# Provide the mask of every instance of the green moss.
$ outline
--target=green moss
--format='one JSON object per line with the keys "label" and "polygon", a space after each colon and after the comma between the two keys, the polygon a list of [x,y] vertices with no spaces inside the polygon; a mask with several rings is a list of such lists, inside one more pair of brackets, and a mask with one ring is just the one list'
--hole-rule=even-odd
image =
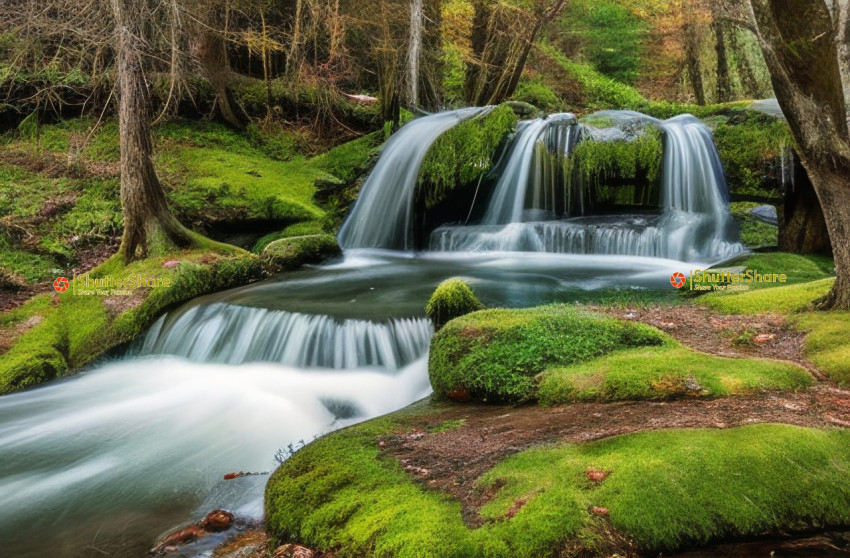
{"label": "green moss", "polygon": [[804,310],[817,300],[826,296],[833,286],[834,279],[828,278],[806,283],[796,284],[779,287],[755,289],[743,292],[729,293],[719,291],[710,293],[698,299],[698,303],[705,305],[715,310],[730,314],[748,314],[771,313],[780,314]]}
{"label": "green moss", "polygon": [[429,374],[435,394],[440,398],[455,390],[464,389],[476,400],[519,402],[535,398],[536,386],[534,376],[548,368],[575,363],[625,348],[663,344],[669,339],[656,329],[640,324],[616,321],[568,305],[552,305],[523,310],[485,310],[466,315],[450,322],[436,334],[432,343],[429,360]]}
{"label": "green moss", "polygon": [[714,131],[714,139],[732,192],[739,194],[758,195],[778,198],[782,193],[766,187],[765,177],[770,171],[770,167],[775,166],[785,150],[793,146],[790,130],[786,122],[752,111],[744,111],[740,117],[718,125]]}
{"label": "green moss", "polygon": [[314,158],[312,162],[315,167],[332,175],[344,183],[348,183],[356,179],[358,175],[367,169],[377,154],[377,150],[380,145],[381,136],[380,132],[376,132],[342,144]]}
{"label": "green moss", "polygon": [[328,234],[314,234],[280,239],[272,242],[266,246],[262,253],[264,258],[277,270],[293,270],[307,263],[317,263],[330,256],[341,253],[335,236]]}
{"label": "green moss", "polygon": [[541,77],[537,76],[538,77],[522,79],[519,83],[514,93],[510,100],[528,103],[547,113],[563,112],[566,108],[566,103]]}
{"label": "green moss", "polygon": [[426,314],[433,322],[436,330],[440,329],[448,322],[453,319],[484,308],[472,290],[462,278],[451,278],[440,283],[431,296],[425,307]]}
{"label": "green moss", "polygon": [[[128,286],[117,289],[131,294],[83,294],[87,290],[95,291],[94,287],[86,287],[84,276],[77,277],[72,288],[64,293],[40,297],[4,317],[0,323],[8,334],[31,318],[36,324],[21,333],[8,351],[0,356],[0,394],[32,386],[80,368],[110,348],[142,333],[162,311],[176,304],[206,293],[237,286],[259,277],[263,269],[259,259],[236,249],[217,250],[218,245],[209,242],[194,249],[136,262],[125,266],[117,255],[87,274],[90,280],[112,280],[159,281],[156,286]],[[163,267],[166,260],[177,260],[181,264],[175,267]]]}
{"label": "green moss", "polygon": [[758,393],[767,390],[801,389],[812,384],[812,377],[806,370],[794,365],[754,359],[731,359],[704,354],[682,347],[666,346],[621,351],[598,359],[544,372],[539,378],[538,400],[546,406],[578,401],[653,400],[680,397],[710,397]]}
{"label": "green moss", "polygon": [[300,236],[317,235],[325,233],[322,223],[318,221],[306,221],[291,225],[282,230],[265,235],[258,240],[252,250],[255,253],[262,253],[265,248],[272,242],[276,240]]}
{"label": "green moss", "polygon": [[491,170],[496,148],[515,127],[517,118],[512,108],[506,105],[501,105],[484,114],[465,121],[446,132],[431,145],[420,169],[418,185],[418,197],[424,197],[427,207],[433,207],[443,200],[447,194],[458,186],[474,183]]}
{"label": "green moss", "polygon": [[607,142],[592,140],[583,141],[575,148],[570,158],[570,164],[574,166],[585,180],[595,180],[602,176],[615,176],[626,179],[636,179],[641,172],[649,182],[653,183],[660,177],[663,160],[663,135],[656,127],[648,127],[640,135],[629,141],[617,141]]}
{"label": "green moss", "polygon": [[806,357],[835,382],[845,387],[850,387],[850,313],[833,311],[804,314],[797,319],[799,327],[808,332],[805,343]]}
{"label": "green moss", "polygon": [[[590,510],[594,505],[609,508],[611,526],[635,540],[649,553],[728,538],[738,538],[770,532],[845,525],[850,521],[850,488],[845,480],[850,468],[850,433],[841,430],[823,431],[780,425],[757,425],[724,430],[679,430],[644,432],[586,444],[543,447],[523,452],[497,465],[478,482],[477,490],[488,490],[496,495],[480,512],[487,520],[481,528],[471,529],[463,523],[459,502],[413,481],[395,459],[382,455],[375,438],[408,431],[417,424],[417,414],[440,411],[423,405],[330,434],[299,450],[272,475],[266,489],[266,519],[270,532],[280,542],[294,540],[323,551],[336,550],[345,555],[404,558],[456,558],[476,556],[536,557],[553,555],[566,544],[586,550],[588,555],[611,555],[599,533],[605,526]],[[590,485],[584,473],[591,467],[612,472],[600,485]],[[521,498],[527,502],[516,514],[505,513]]]}

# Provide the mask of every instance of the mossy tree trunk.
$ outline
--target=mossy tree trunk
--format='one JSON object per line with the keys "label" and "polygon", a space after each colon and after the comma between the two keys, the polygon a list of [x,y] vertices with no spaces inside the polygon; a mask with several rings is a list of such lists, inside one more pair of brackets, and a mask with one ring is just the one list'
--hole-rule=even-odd
{"label": "mossy tree trunk", "polygon": [[738,40],[738,29],[733,27],[728,35],[730,49],[734,57],[737,73],[740,79],[745,95],[750,98],[757,98],[761,96],[761,89],[747,54],[743,47]]}
{"label": "mossy tree trunk", "polygon": [[146,0],[111,0],[116,27],[117,73],[119,102],[121,198],[124,224],[124,229],[120,252],[126,263],[140,257],[146,257],[151,247],[164,243],[179,246],[188,246],[191,242],[191,233],[181,225],[168,209],[164,193],[155,171],[152,160],[153,150],[151,128],[152,105],[143,70],[143,49],[146,43],[144,34],[146,15],[150,14]]}
{"label": "mossy tree trunk", "polygon": [[750,0],[750,16],[770,73],[775,93],[792,131],[798,151],[820,201],[835,257],[837,282],[822,307],[850,309],[850,141],[838,43],[842,40],[838,25],[834,25],[831,9],[824,0]]}

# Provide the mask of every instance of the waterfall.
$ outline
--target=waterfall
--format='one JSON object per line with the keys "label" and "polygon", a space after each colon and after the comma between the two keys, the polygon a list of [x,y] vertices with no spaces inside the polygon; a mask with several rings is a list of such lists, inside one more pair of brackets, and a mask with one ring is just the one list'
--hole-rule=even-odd
{"label": "waterfall", "polygon": [[[615,127],[599,129],[578,125],[573,115],[561,114],[520,123],[516,137],[509,149],[508,161],[498,181],[480,225],[439,227],[430,235],[429,248],[436,251],[516,251],[573,254],[599,254],[659,257],[683,261],[701,261],[721,259],[743,251],[728,206],[728,192],[722,166],[710,130],[694,116],[684,115],[662,121],[632,111],[606,111],[597,115],[611,120]],[[627,141],[634,130],[647,125],[656,126],[664,132],[665,142],[661,187],[661,214],[653,216],[640,215],[586,216],[585,187],[573,185],[562,163],[569,157],[576,143],[588,137],[598,141]]]}
{"label": "waterfall", "polygon": [[419,358],[427,352],[433,330],[431,322],[424,318],[391,319],[380,322],[352,319],[339,320],[329,316],[304,314],[219,303],[189,307],[185,310],[163,316],[153,325],[143,339],[130,348],[130,356],[157,355],[180,356],[193,361],[238,364],[254,362],[272,362],[300,368],[321,368],[344,369],[375,367],[397,370]]}
{"label": "waterfall", "polygon": [[516,137],[511,146],[504,169],[499,178],[483,219],[483,224],[490,225],[513,223],[522,220],[527,198],[531,197],[531,209],[556,211],[557,184],[555,178],[558,173],[547,153],[551,153],[560,159],[567,157],[578,139],[580,128],[574,115],[566,113],[552,115],[546,118],[520,122]]}
{"label": "waterfall", "polygon": [[489,108],[468,108],[459,110],[443,112],[416,119],[405,125],[389,139],[375,167],[363,185],[355,204],[340,230],[338,237],[340,245],[344,248],[378,248],[404,250],[413,250],[413,205],[419,170],[430,147],[439,136],[462,121],[485,112]]}

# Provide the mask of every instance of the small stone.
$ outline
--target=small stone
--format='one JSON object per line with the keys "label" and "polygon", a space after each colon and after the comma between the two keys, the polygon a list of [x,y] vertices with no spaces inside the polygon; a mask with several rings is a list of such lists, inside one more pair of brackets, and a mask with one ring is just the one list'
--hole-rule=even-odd
{"label": "small stone", "polygon": [[467,388],[460,386],[454,388],[445,394],[450,399],[454,401],[461,402],[467,402],[471,400],[471,396]]}
{"label": "small stone", "polygon": [[163,267],[171,269],[180,265],[180,261],[176,260],[170,260],[163,263]]}
{"label": "small stone", "polygon": [[224,475],[223,479],[226,480],[231,480],[240,477],[244,475],[244,473],[240,472],[237,473],[233,472],[235,473],[231,473]]}
{"label": "small stone", "polygon": [[762,333],[757,335],[753,339],[753,343],[760,345],[770,342],[776,339],[776,334]]}
{"label": "small stone", "polygon": [[314,555],[313,551],[300,545],[290,543],[281,546],[276,549],[273,556],[275,558],[312,558]]}
{"label": "small stone", "polygon": [[636,318],[638,316],[634,313],[630,313],[632,312],[625,314],[624,317],[625,319],[632,320]]}
{"label": "small stone", "polygon": [[610,513],[608,509],[603,507],[593,506],[592,511],[595,515],[606,516]]}

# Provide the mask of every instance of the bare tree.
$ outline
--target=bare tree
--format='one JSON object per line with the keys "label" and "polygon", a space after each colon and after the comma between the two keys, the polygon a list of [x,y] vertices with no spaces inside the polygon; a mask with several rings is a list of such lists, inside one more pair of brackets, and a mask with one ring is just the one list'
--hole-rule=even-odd
{"label": "bare tree", "polygon": [[146,25],[154,16],[154,7],[150,0],[110,0],[115,26],[115,48],[117,55],[116,73],[119,96],[119,118],[121,186],[120,190],[124,223],[124,229],[120,252],[126,263],[140,257],[146,257],[151,250],[164,245],[188,246],[192,241],[192,234],[178,222],[169,209],[152,161],[153,149],[151,130],[152,106],[144,72],[144,51],[150,40],[145,34]]}

